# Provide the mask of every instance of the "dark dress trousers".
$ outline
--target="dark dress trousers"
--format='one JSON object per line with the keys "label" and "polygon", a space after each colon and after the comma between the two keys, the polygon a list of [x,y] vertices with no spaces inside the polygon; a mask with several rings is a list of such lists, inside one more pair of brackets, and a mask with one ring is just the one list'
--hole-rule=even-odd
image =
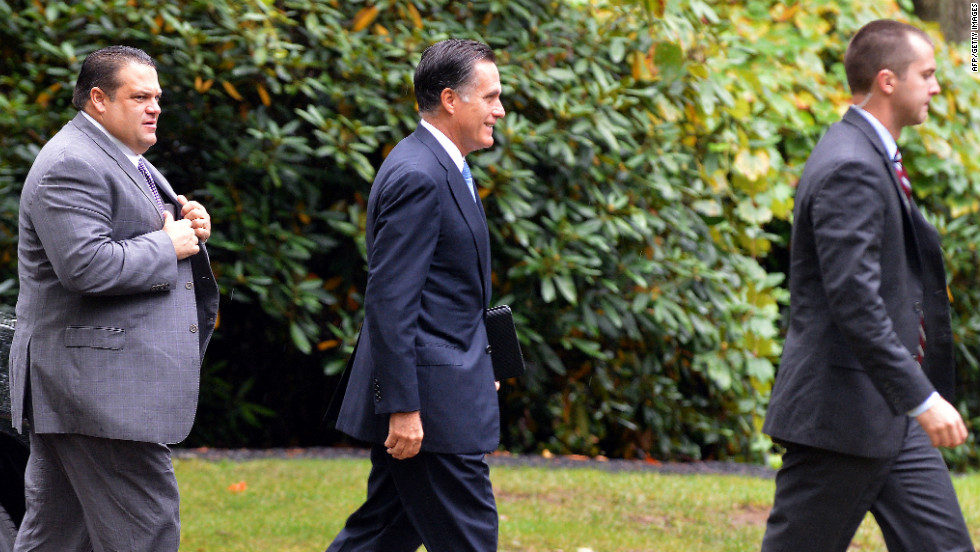
{"label": "dark dress trousers", "polygon": [[[762,550],[844,550],[868,509],[875,514],[891,550],[972,550],[945,465],[918,422],[906,415],[936,390],[949,400],[953,391],[954,363],[945,272],[938,233],[905,196],[880,137],[863,115],[852,109],[819,142],[807,162],[795,198],[790,271],[790,324],[763,431],[788,447],[777,481],[776,501]],[[927,343],[922,367],[915,359],[921,317],[924,321]],[[920,513],[941,510],[933,518],[921,519]]]}
{"label": "dark dress trousers", "polygon": [[[499,441],[499,412],[484,318],[491,291],[489,237],[482,204],[475,200],[451,157],[429,131],[421,126],[392,150],[379,170],[369,197],[366,236],[369,271],[365,299],[365,318],[337,425],[342,432],[375,445],[368,500],[350,519],[329,550],[414,550],[424,541],[430,552],[496,550],[496,512],[483,455],[495,449]],[[384,451],[390,413],[420,411],[424,435],[419,456],[406,460],[393,460]]]}

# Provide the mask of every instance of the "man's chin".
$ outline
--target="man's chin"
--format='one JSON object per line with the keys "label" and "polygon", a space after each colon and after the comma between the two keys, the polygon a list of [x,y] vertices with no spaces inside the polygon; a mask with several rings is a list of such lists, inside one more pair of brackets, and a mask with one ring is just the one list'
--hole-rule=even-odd
{"label": "man's chin", "polygon": [[151,141],[145,140],[139,143],[137,148],[133,149],[134,153],[141,155],[145,153],[150,147],[156,143],[155,139]]}

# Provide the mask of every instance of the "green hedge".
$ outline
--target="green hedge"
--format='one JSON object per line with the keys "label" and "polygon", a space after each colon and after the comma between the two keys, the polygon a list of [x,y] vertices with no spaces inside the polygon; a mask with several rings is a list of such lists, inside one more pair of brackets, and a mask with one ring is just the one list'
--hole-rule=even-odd
{"label": "green hedge", "polygon": [[[179,188],[206,202],[217,227],[209,244],[223,296],[220,325],[206,363],[201,413],[191,442],[215,445],[312,444],[336,438],[319,427],[319,418],[356,335],[365,280],[363,233],[365,203],[373,175],[387,151],[418,123],[410,79],[422,49],[449,36],[483,39],[497,50],[508,116],[498,124],[495,148],[474,155],[471,164],[485,196],[494,249],[495,302],[514,306],[531,369],[526,378],[501,389],[505,449],[666,458],[762,458],[770,443],[758,433],[780,349],[780,311],[787,301],[783,275],[793,189],[810,148],[846,105],[840,60],[849,35],[871,17],[901,15],[870,1],[840,7],[809,0],[787,6],[771,1],[666,3],[601,3],[534,0],[433,1],[177,1],[136,11],[127,0],[96,0],[84,3],[0,2],[0,281],[0,299],[11,305],[14,296],[16,193],[39,146],[71,115],[70,91],[83,55],[111,42],[139,45],[158,59],[165,98],[159,143],[147,154]],[[963,371],[964,385],[977,382],[974,248],[977,147],[977,83],[951,49],[940,45],[940,79],[948,85],[928,123],[902,140],[921,199],[939,214],[951,246],[958,340],[971,369]]]}

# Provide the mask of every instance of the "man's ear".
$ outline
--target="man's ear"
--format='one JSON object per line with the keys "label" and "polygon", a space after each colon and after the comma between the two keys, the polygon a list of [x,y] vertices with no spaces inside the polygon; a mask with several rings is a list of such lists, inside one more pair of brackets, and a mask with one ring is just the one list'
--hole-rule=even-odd
{"label": "man's ear", "polygon": [[93,87],[90,91],[90,95],[89,99],[90,103],[97,112],[102,113],[106,111],[105,103],[109,100],[108,96],[101,88]]}
{"label": "man's ear", "polygon": [[898,78],[894,72],[888,69],[881,69],[876,75],[873,83],[884,95],[889,96],[894,93]]}
{"label": "man's ear", "polygon": [[459,100],[459,96],[449,87],[443,89],[440,95],[440,99],[443,109],[450,114],[454,114],[456,105]]}

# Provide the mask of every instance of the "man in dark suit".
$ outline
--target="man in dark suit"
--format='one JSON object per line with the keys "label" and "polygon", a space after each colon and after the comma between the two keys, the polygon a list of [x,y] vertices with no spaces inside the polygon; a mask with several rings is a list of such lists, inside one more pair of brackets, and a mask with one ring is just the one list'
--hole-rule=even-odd
{"label": "man in dark suit", "polygon": [[944,397],[952,396],[954,367],[946,280],[938,232],[919,213],[896,144],[902,129],[926,120],[930,98],[939,92],[933,46],[927,35],[915,27],[884,19],[865,25],[851,40],[845,56],[845,68],[855,104],[822,138],[807,161],[796,195],[791,250],[790,283],[791,301],[790,324],[763,431],[787,448],[776,481],[775,499],[762,546],[763,551],[844,552],[867,511],[873,512],[891,552],[974,551],[946,466],[937,448],[961,445],[968,434],[959,413]]}
{"label": "man in dark suit", "polygon": [[464,157],[471,152],[493,145],[493,124],[505,114],[500,100],[501,87],[494,54],[485,44],[466,40],[446,40],[425,50],[413,78],[422,121],[416,131],[397,145],[382,164],[369,196],[366,235],[369,274],[365,296],[365,317],[337,427],[355,438],[373,443],[367,500],[349,519],[328,550],[332,552],[384,552],[415,551],[423,542],[429,552],[488,552],[497,548],[497,512],[484,454],[495,449],[499,439],[499,413],[484,314],[491,294],[489,238],[485,215]]}
{"label": "man in dark suit", "polygon": [[25,477],[27,509],[14,549],[20,551],[177,551],[179,542],[179,494],[167,444],[182,441],[191,429],[197,405],[201,359],[215,325],[219,294],[203,243],[211,233],[211,219],[203,206],[176,194],[164,177],[141,155],[155,143],[161,93],[154,61],[141,50],[115,45],[90,54],[83,63],[72,100],[79,113],[42,147],[27,177],[20,200],[18,257],[20,290],[16,308],[17,322],[10,355],[12,420],[19,431],[25,417],[31,422],[30,455]]}

